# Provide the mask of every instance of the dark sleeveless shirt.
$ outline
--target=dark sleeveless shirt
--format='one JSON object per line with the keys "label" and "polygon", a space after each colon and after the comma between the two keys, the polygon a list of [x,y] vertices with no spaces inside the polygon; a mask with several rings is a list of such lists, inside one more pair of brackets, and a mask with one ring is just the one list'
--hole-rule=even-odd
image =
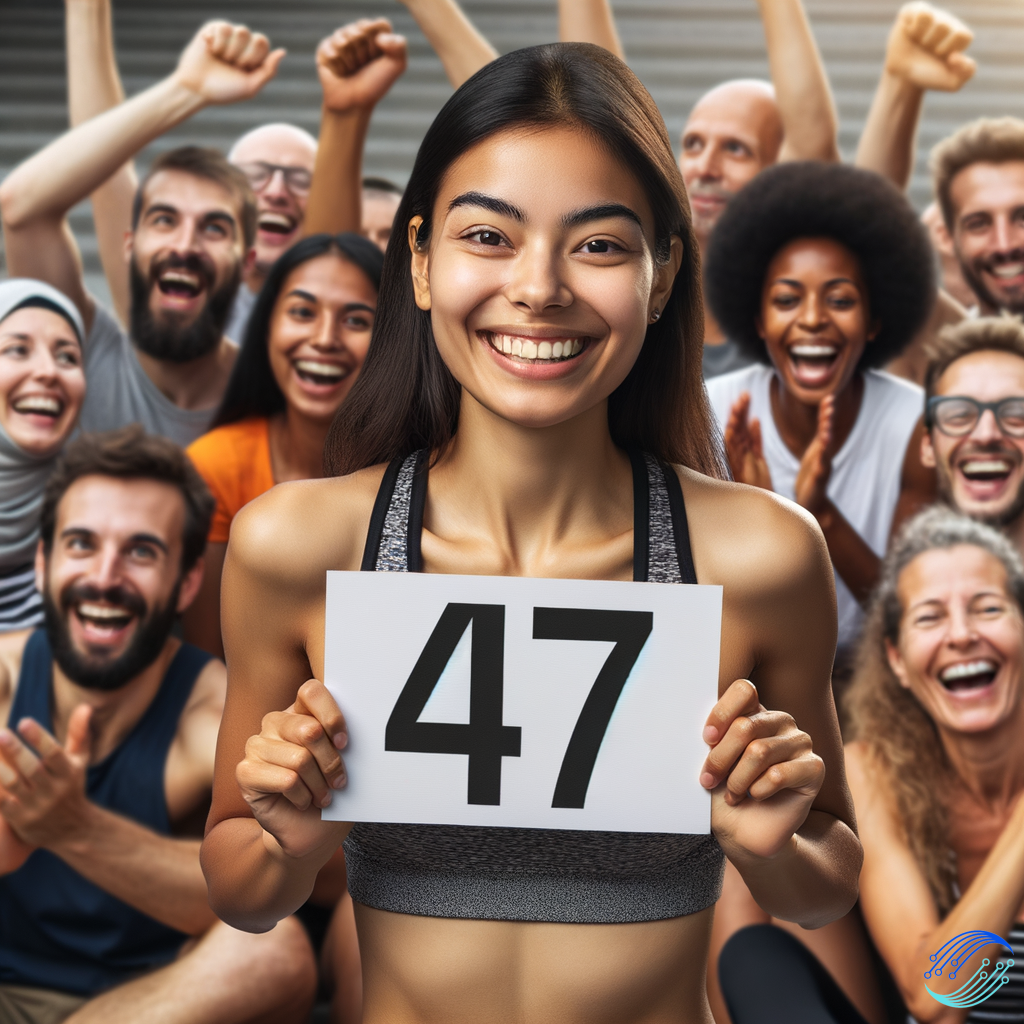
{"label": "dark sleeveless shirt", "polygon": [[[620,923],[653,921],[696,913],[718,901],[725,859],[714,836],[481,827],[361,823],[354,826],[345,843],[349,888],[354,899],[368,906],[393,912],[436,917],[572,923]],[[634,581],[696,584],[682,493],[676,472],[651,456],[632,454],[634,505]],[[362,566],[365,571],[422,571],[420,544],[429,465],[425,451],[394,461],[385,473],[372,515]]]}
{"label": "dark sleeveless shirt", "polygon": [[[0,877],[0,983],[39,987],[90,996],[172,960],[188,936],[154,920],[90,882],[53,853],[42,849],[34,851],[18,871]],[[172,661],[154,699],[129,735],[106,759],[88,768],[86,788],[90,801],[165,836],[170,833],[164,778],[166,760],[183,710],[197,678],[211,656],[184,642]],[[27,640],[9,722],[12,727],[23,717],[31,717],[52,733],[51,692],[53,655],[45,632],[37,629]]]}

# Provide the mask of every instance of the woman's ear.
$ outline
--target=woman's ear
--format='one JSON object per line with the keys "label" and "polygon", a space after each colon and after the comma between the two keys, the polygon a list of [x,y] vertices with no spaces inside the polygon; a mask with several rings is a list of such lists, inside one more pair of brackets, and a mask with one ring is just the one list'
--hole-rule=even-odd
{"label": "woman's ear", "polygon": [[879,333],[880,333],[882,325],[880,320],[872,321],[868,332],[866,336],[866,343],[873,342]]}
{"label": "woman's ear", "polygon": [[431,306],[429,279],[429,252],[426,246],[420,244],[419,239],[420,230],[423,225],[423,218],[418,215],[410,220],[408,227],[408,242],[411,252],[411,271],[415,302],[421,310],[429,310]]}
{"label": "woman's ear", "polygon": [[891,669],[896,676],[901,686],[906,689],[910,689],[909,679],[905,663],[899,651],[898,647],[887,638],[884,640],[887,660]]}
{"label": "woman's ear", "polygon": [[673,235],[670,242],[671,246],[669,258],[664,264],[656,268],[649,302],[648,317],[648,323],[653,322],[655,309],[659,313],[664,310],[669,300],[675,280],[681,266],[683,255],[683,242],[679,236]]}

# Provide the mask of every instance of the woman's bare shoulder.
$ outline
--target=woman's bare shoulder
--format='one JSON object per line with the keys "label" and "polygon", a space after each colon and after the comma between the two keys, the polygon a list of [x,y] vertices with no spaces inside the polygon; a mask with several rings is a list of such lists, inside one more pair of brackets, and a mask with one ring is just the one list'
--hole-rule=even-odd
{"label": "woman's bare shoulder", "polygon": [[287,582],[314,577],[322,584],[322,573],[328,569],[359,570],[373,505],[386,467],[381,465],[361,470],[347,476],[281,483],[246,505],[232,521],[227,558],[235,567],[243,567],[263,578]]}
{"label": "woman's bare shoulder", "polygon": [[815,519],[800,506],[765,489],[714,479],[685,468],[679,468],[698,579],[702,582],[721,584],[753,596],[801,589],[818,579],[824,592],[831,586],[831,564],[823,535]]}

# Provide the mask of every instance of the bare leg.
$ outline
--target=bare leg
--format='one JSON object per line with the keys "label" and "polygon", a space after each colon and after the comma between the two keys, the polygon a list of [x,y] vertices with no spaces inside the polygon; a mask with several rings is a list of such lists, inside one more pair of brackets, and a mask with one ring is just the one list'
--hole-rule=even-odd
{"label": "bare leg", "polygon": [[325,940],[322,953],[322,968],[332,990],[331,1008],[332,1014],[332,1024],[362,1024],[362,987],[361,964],[352,898],[346,891],[340,899],[333,915]]}
{"label": "bare leg", "polygon": [[316,969],[313,953],[302,925],[290,917],[267,933],[257,935],[238,931],[219,921],[173,963],[101,995],[67,1019],[66,1024],[219,1024],[302,1024],[311,1012],[316,988]]}

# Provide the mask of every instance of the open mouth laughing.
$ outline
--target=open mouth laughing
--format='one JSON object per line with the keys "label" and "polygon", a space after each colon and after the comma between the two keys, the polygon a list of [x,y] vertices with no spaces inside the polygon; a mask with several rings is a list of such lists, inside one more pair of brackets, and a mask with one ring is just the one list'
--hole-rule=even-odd
{"label": "open mouth laughing", "polygon": [[166,296],[173,298],[190,300],[198,296],[205,289],[205,283],[199,274],[179,269],[167,269],[158,276],[156,283],[160,292]]}
{"label": "open mouth laughing", "polygon": [[258,221],[258,229],[260,233],[271,236],[276,240],[284,240],[296,230],[297,222],[293,217],[277,212],[264,211],[260,213]]}
{"label": "open mouth laughing", "polygon": [[540,339],[494,332],[482,331],[481,335],[491,348],[514,361],[526,363],[552,363],[565,362],[579,356],[588,346],[592,339],[585,337],[574,337],[555,339]]}
{"label": "open mouth laughing", "polygon": [[949,693],[962,693],[980,690],[991,685],[994,681],[998,672],[998,664],[988,659],[977,659],[959,663],[944,668],[939,674],[939,681]]}
{"label": "open mouth laughing", "polygon": [[53,420],[58,419],[64,411],[65,405],[63,400],[55,396],[37,394],[23,396],[14,400],[11,407],[15,412],[23,415],[38,416]]}
{"label": "open mouth laughing", "polygon": [[122,605],[86,600],[82,600],[72,605],[71,613],[77,621],[83,638],[88,644],[106,647],[115,646],[124,638],[127,631],[137,617],[134,611]]}
{"label": "open mouth laughing", "polygon": [[818,388],[829,382],[837,365],[842,346],[829,342],[791,344],[787,349],[793,377],[796,382],[808,388]]}
{"label": "open mouth laughing", "polygon": [[298,377],[305,382],[319,386],[328,387],[336,385],[350,375],[351,371],[350,367],[338,363],[308,359],[295,359],[292,364]]}

